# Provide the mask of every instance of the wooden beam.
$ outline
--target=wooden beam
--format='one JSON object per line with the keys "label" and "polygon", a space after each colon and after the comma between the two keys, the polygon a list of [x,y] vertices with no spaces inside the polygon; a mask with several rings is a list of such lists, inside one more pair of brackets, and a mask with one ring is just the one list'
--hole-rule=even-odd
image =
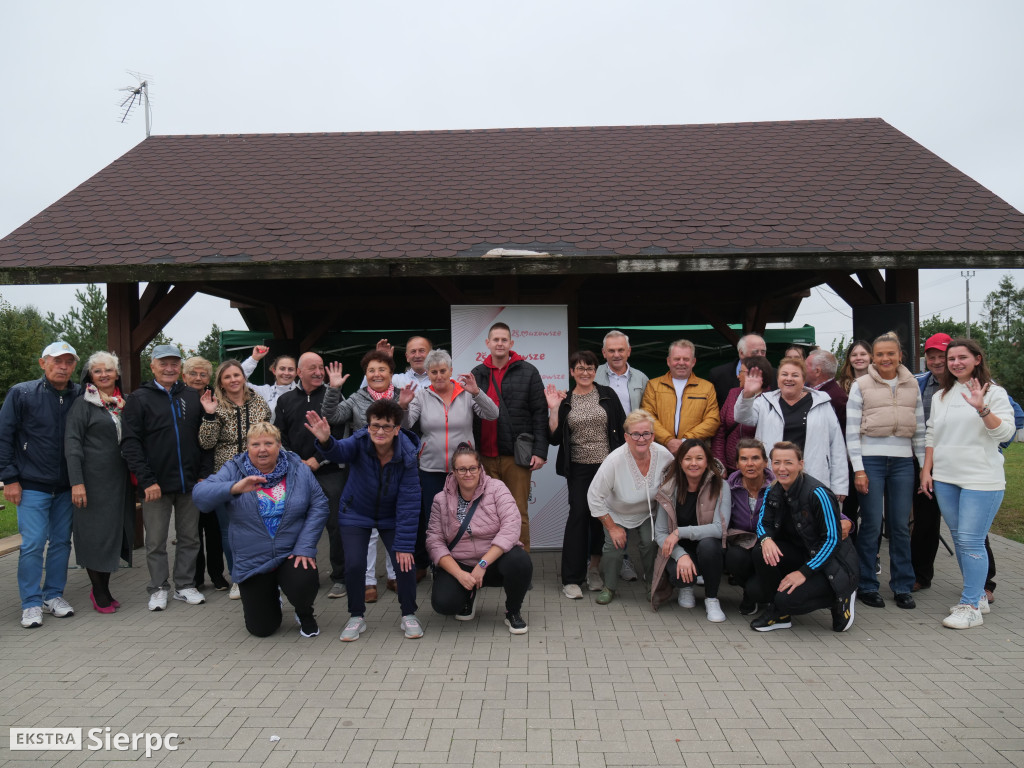
{"label": "wooden beam", "polygon": [[454,280],[448,277],[428,277],[423,279],[442,299],[450,305],[457,305],[474,303],[467,299],[465,295],[457,285]]}
{"label": "wooden beam", "polygon": [[891,269],[886,271],[886,284],[885,299],[886,303],[912,303],[914,315],[911,331],[912,337],[911,341],[912,349],[907,351],[904,356],[904,364],[913,372],[918,372],[919,352],[921,341],[919,333],[920,325],[919,274],[918,269]]}
{"label": "wooden beam", "polygon": [[311,350],[320,338],[334,327],[340,316],[340,309],[336,307],[325,312],[319,321],[300,342],[299,349],[300,354]]}
{"label": "wooden beam", "polygon": [[294,313],[289,309],[283,309],[279,304],[268,304],[264,306],[274,339],[290,339],[294,337],[295,331],[295,320]]}
{"label": "wooden beam", "polygon": [[886,283],[878,269],[866,269],[864,270],[858,270],[856,274],[862,286],[873,295],[877,303],[885,303]]}
{"label": "wooden beam", "polygon": [[519,282],[516,275],[503,275],[494,279],[495,304],[504,305],[513,305],[519,303]]}
{"label": "wooden beam", "polygon": [[165,296],[172,287],[172,283],[166,282],[149,282],[144,290],[142,295],[139,300],[139,311],[140,317],[144,317],[148,315],[157,302]]}
{"label": "wooden beam", "polygon": [[132,347],[134,355],[140,353],[145,347],[185,305],[197,291],[192,284],[177,284],[168,293],[154,304],[148,314],[141,316],[138,325],[132,329]]}
{"label": "wooden beam", "polygon": [[827,283],[850,307],[875,304],[880,303],[871,293],[860,285],[848,274],[833,274],[827,274]]}
{"label": "wooden beam", "polygon": [[740,337],[723,319],[718,313],[707,305],[698,305],[694,309],[706,318],[709,324],[725,338],[728,342],[734,346],[738,344]]}
{"label": "wooden beam", "polygon": [[129,393],[139,386],[141,379],[140,360],[138,352],[134,350],[131,342],[132,330],[138,323],[139,306],[138,283],[107,283],[108,348],[120,358],[122,371],[121,376],[123,392]]}

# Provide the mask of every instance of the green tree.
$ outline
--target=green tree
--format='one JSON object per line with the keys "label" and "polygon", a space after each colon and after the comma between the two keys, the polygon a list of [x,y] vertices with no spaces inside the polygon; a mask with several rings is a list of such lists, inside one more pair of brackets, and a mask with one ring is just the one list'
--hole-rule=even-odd
{"label": "green tree", "polygon": [[220,361],[220,344],[221,330],[218,325],[214,322],[208,335],[201,340],[196,351],[197,355],[202,357],[209,361],[216,367]]}
{"label": "green tree", "polygon": [[108,329],[106,297],[96,284],[88,284],[84,291],[76,289],[75,296],[78,303],[62,316],[58,317],[51,311],[44,318],[49,337],[63,339],[74,347],[83,362],[94,352],[108,350],[107,327]]}
{"label": "green tree", "polygon": [[54,340],[48,335],[44,319],[35,307],[16,308],[0,296],[0,384],[0,403],[5,398],[8,390],[16,383],[38,378],[42,375],[38,362],[41,352],[47,344]]}
{"label": "green tree", "polygon": [[[966,322],[958,322],[949,317],[945,318],[934,316],[923,321],[920,326],[919,339],[922,345],[931,336],[937,333],[946,333],[953,338],[963,338],[966,334]],[[987,348],[989,337],[983,325],[972,323],[971,335],[983,348]]]}
{"label": "green tree", "polygon": [[1003,275],[996,290],[988,294],[983,303],[986,315],[983,322],[990,337],[993,341],[1009,340],[1013,337],[1024,313],[1024,291],[1017,289],[1014,281],[1009,275]]}
{"label": "green tree", "polygon": [[141,379],[142,383],[154,379],[151,369],[152,353],[154,348],[159,345],[166,345],[168,344],[177,346],[181,352],[183,360],[196,354],[195,350],[185,347],[172,339],[162,330],[145,347],[140,356]]}

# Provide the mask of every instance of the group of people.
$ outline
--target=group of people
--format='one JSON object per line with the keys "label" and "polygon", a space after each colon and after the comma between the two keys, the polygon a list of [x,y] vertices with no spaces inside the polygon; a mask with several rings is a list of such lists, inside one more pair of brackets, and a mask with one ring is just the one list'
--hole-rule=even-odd
{"label": "group of people", "polygon": [[[621,581],[643,578],[654,610],[670,600],[693,609],[700,588],[708,621],[726,621],[720,593],[724,579],[742,588],[739,610],[759,632],[790,627],[792,616],[830,607],[836,632],[852,627],[856,602],[881,609],[879,552],[884,520],[889,542],[890,586],[898,608],[915,608],[914,591],[931,586],[940,512],[951,530],[963,579],[963,592],[942,624],[960,630],[980,625],[992,602],[986,536],[1005,488],[999,445],[1015,436],[1014,411],[1006,392],[992,381],[977,343],[938,334],[925,343],[928,373],[915,378],[903,364],[900,339],[892,332],[851,346],[841,373],[832,353],[787,354],[774,370],[761,336],[740,338],[737,361],[713,368],[708,381],[695,375],[696,345],[683,339],[669,345],[666,375],[651,379],[629,365],[629,337],[617,330],[606,335],[601,352],[579,351],[569,356],[570,390],[544,387],[538,369],[514,351],[512,330],[499,321],[487,331],[487,357],[469,373],[455,376],[451,356],[417,335],[406,342],[407,372],[396,373],[393,347],[384,339],[360,361],[365,380],[348,398],[341,391],[350,375],[313,352],[273,360],[274,384],[254,385],[247,381],[269,349],[257,346],[248,360],[213,364],[163,344],[152,350],[152,379],[127,396],[121,391],[117,356],[99,351],[87,360],[81,386],[72,380],[79,356],[65,341],[48,345],[40,359],[43,377],[12,387],[0,412],[0,473],[6,499],[18,505],[22,544],[18,567],[23,627],[40,627],[44,611],[61,618],[75,612],[64,596],[71,539],[91,583],[90,602],[100,614],[118,610],[109,576],[132,557],[135,499],[142,501],[150,611],[166,610],[169,597],[193,606],[205,602],[204,579],[241,601],[247,631],[265,637],[281,627],[284,595],[305,638],[320,633],[313,606],[320,586],[316,547],[326,528],[331,569],[327,598],[347,598],[349,616],[340,640],[356,641],[365,630],[367,605],[377,602],[377,539],[386,549],[387,587],[397,593],[404,637],[421,638],[416,586],[432,570],[431,603],[436,613],[470,621],[481,586],[504,587],[506,625],[513,635],[528,632],[521,608],[532,583],[528,506],[531,473],[546,464],[549,444],[559,447],[555,470],[566,479],[569,506],[561,553],[561,592],[571,600],[593,591],[600,606],[614,602]],[[173,513],[175,544],[173,570],[166,550]]]}

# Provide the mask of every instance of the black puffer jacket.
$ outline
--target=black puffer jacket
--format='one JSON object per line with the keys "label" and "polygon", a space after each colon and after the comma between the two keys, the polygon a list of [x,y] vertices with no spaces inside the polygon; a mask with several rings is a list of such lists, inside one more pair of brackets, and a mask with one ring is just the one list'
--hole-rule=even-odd
{"label": "black puffer jacket", "polygon": [[[604,410],[607,416],[607,435],[609,446],[609,452],[621,446],[624,442],[623,427],[625,416],[618,396],[614,390],[606,386],[595,384],[599,398],[599,404]],[[568,424],[568,417],[571,410],[572,390],[561,403],[558,412],[558,429],[550,435],[550,445],[561,446],[556,459],[556,474],[567,478],[571,456],[571,436]]]}
{"label": "black puffer jacket", "polygon": [[766,537],[776,536],[784,515],[789,515],[811,557],[799,570],[807,577],[819,571],[826,575],[837,597],[847,597],[859,583],[859,565],[855,549],[849,538],[843,540],[840,522],[840,505],[827,486],[803,472],[787,491],[776,481],[765,496],[758,519],[756,531],[759,545]]}
{"label": "black puffer jacket", "polygon": [[[282,444],[285,449],[296,452],[303,461],[317,455],[315,446],[317,438],[305,427],[307,411],[314,411],[320,415],[328,386],[322,385],[309,394],[300,386],[280,396],[277,400],[275,408],[274,423],[282,433]],[[335,424],[331,426],[331,435],[339,440],[345,436],[347,424]],[[337,465],[327,461],[315,474],[322,475],[341,470]]]}
{"label": "black puffer jacket", "polygon": [[216,418],[205,415],[197,391],[177,381],[168,392],[151,381],[144,384],[127,397],[122,414],[122,434],[121,453],[137,478],[140,495],[149,485],[158,484],[163,494],[189,492],[198,480],[202,455],[198,439],[199,427],[203,418]]}
{"label": "black puffer jacket", "polygon": [[[520,434],[527,433],[534,435],[532,454],[546,460],[548,451],[547,404],[540,374],[536,367],[522,359],[516,359],[513,352],[513,358],[509,363],[502,379],[497,428],[498,454],[504,456],[513,456],[516,437]],[[489,389],[492,369],[485,362],[475,367],[471,372],[481,390],[486,393]],[[474,417],[474,438],[476,446],[480,449],[480,417]]]}

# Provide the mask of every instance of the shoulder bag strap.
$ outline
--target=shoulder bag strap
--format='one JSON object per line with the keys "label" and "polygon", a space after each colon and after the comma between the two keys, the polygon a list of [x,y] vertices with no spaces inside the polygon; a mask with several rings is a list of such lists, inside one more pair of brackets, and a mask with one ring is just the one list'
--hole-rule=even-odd
{"label": "shoulder bag strap", "polygon": [[464,518],[458,531],[453,539],[448,544],[449,551],[452,551],[463,536],[470,523],[473,516],[483,496],[476,499],[469,508]]}

